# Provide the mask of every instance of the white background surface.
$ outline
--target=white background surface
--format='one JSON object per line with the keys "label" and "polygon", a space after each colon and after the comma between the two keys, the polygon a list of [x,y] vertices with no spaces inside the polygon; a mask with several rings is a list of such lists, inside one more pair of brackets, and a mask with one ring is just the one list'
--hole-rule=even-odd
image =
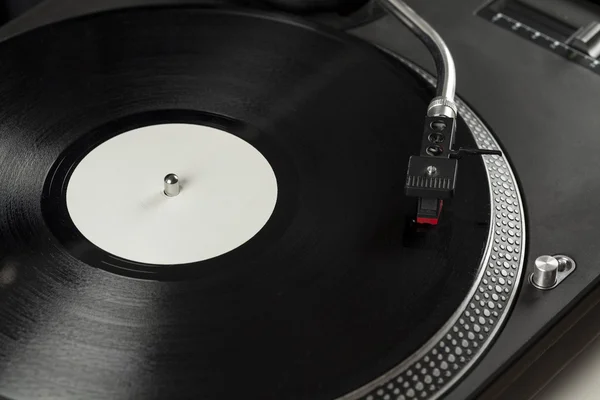
{"label": "white background surface", "polygon": [[572,354],[573,358],[571,362],[563,367],[550,381],[546,386],[541,389],[532,399],[539,400],[600,400],[600,340],[597,334],[594,340],[586,347],[577,354]]}

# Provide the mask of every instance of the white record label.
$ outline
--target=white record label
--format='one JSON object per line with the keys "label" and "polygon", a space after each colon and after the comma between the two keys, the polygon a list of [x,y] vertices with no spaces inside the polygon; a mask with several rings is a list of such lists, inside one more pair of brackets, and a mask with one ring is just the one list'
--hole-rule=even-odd
{"label": "white record label", "polygon": [[[150,264],[169,265],[196,262],[219,256],[244,244],[263,228],[273,212],[277,198],[277,182],[274,172],[265,157],[253,146],[234,135],[211,127],[189,124],[163,124],[144,127],[120,134],[101,144],[84,157],[76,167],[68,183],[66,201],[69,214],[78,230],[92,243],[107,252],[128,260]],[[181,190],[177,196],[169,197],[164,195],[164,177],[172,172],[179,177]]]}

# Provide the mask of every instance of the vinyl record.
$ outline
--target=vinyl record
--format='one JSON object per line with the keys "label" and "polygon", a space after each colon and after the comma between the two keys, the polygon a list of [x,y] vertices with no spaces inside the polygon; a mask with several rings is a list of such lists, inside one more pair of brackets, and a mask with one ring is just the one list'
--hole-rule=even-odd
{"label": "vinyl record", "polygon": [[[245,11],[193,8],[148,8],[107,12],[40,28],[0,44],[0,255],[0,395],[13,399],[60,398],[330,399],[339,397],[379,377],[414,353],[448,321],[471,289],[488,238],[490,201],[485,170],[479,158],[462,160],[456,197],[445,203],[441,225],[423,231],[412,224],[417,202],[402,194],[408,157],[419,152],[423,120],[431,93],[430,85],[378,50],[351,37],[289,17]],[[171,253],[145,241],[147,231],[118,225],[123,221],[104,214],[105,202],[88,201],[89,214],[97,213],[106,242],[97,243],[76,219],[67,199],[79,172],[101,173],[120,164],[124,173],[114,173],[114,191],[106,179],[90,185],[109,185],[98,194],[116,207],[131,196],[143,176],[129,173],[137,164],[162,155],[176,163],[212,159],[215,167],[202,176],[221,182],[264,182],[252,199],[267,198],[263,215],[229,250],[209,252],[202,260],[180,258],[186,262],[149,262],[135,252],[125,256],[118,249],[145,248],[168,260]],[[176,124],[213,129],[240,152],[195,150]],[[103,156],[104,146],[140,128],[171,124],[172,142],[153,141],[151,131],[142,131],[137,147]],[[228,185],[223,204],[232,204],[223,217],[234,226],[248,216],[233,217],[245,203],[236,200],[256,188],[250,184],[242,192]],[[182,182],[181,198],[161,199],[175,213],[156,223],[180,233],[177,202],[195,192]],[[246,154],[266,171],[260,177],[238,169]],[[474,147],[474,141],[463,121],[459,121],[456,145]],[[166,234],[161,240],[178,255],[188,250]],[[212,238],[185,235],[194,251]],[[142,227],[155,215],[152,207],[137,220]],[[166,170],[156,176],[158,196],[164,174],[177,171]],[[222,228],[213,217],[215,235]]]}

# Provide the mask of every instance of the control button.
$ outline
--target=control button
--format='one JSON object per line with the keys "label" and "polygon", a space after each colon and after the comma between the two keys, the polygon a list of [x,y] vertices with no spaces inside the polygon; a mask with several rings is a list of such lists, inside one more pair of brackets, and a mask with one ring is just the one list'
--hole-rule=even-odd
{"label": "control button", "polygon": [[532,284],[537,287],[543,289],[549,289],[556,285],[557,281],[557,274],[559,267],[559,261],[553,256],[544,255],[539,257],[535,261],[535,265],[533,275],[531,279]]}
{"label": "control button", "polygon": [[594,58],[598,58],[600,55],[600,23],[594,21],[584,27],[582,27],[573,34],[573,36],[569,39],[568,44],[574,48]]}

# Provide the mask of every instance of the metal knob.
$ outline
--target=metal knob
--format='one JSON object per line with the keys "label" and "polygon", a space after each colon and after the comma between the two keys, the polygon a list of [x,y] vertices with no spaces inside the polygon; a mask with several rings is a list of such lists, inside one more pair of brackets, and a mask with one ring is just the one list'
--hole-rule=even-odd
{"label": "metal knob", "polygon": [[169,197],[173,197],[178,195],[180,191],[180,185],[178,176],[175,174],[171,173],[167,175],[166,175],[164,179],[164,194]]}
{"label": "metal knob", "polygon": [[578,30],[575,33],[568,41],[571,46],[580,51],[594,58],[598,58],[600,55],[600,23],[594,21],[586,26],[582,27]]}
{"label": "metal knob", "polygon": [[539,257],[535,261],[535,265],[533,274],[531,278],[532,285],[542,289],[549,289],[556,285],[557,281],[557,274],[559,267],[559,261],[553,256],[544,255]]}

